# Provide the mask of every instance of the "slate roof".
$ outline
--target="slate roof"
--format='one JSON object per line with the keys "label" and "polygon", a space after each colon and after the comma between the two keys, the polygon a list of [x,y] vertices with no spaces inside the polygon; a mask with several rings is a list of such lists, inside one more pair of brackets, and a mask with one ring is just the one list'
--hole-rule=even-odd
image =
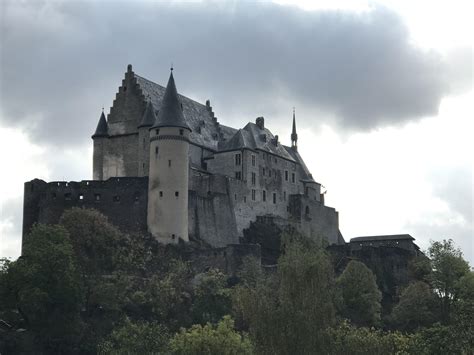
{"label": "slate roof", "polygon": [[399,240],[415,240],[411,235],[407,234],[398,234],[396,235],[391,235],[371,236],[366,236],[353,238],[349,241],[352,242],[359,242],[374,241],[378,241]]}
{"label": "slate roof", "polygon": [[[209,148],[213,150],[217,150],[217,140],[219,136],[218,126],[212,116],[210,111],[206,106],[188,98],[178,93],[179,100],[183,106],[183,112],[187,125],[191,128],[190,141],[195,144]],[[164,87],[140,76],[135,74],[136,79],[146,99],[152,103],[156,111],[160,110],[165,91]]]}
{"label": "slate roof", "polygon": [[162,100],[160,109],[157,116],[156,120],[152,128],[165,127],[178,127],[187,129],[191,130],[184,117],[183,111],[183,107],[179,99],[172,71],[171,71],[167,86]]}
{"label": "slate roof", "polygon": [[108,125],[105,116],[103,111],[100,117],[95,133],[92,136],[92,138],[99,137],[107,137],[108,135]]}
{"label": "slate roof", "polygon": [[298,169],[302,180],[310,182],[314,181],[312,176],[304,162],[298,151],[290,147],[286,146],[284,146],[285,149],[288,153],[295,161],[299,163]]}
{"label": "slate roof", "polygon": [[[281,157],[285,159],[299,163],[300,175],[303,180],[312,181],[312,177],[298,152],[289,147],[284,146],[279,143],[275,144],[275,136],[266,128],[261,129],[254,123],[250,122],[242,129],[237,129],[227,126],[219,124],[213,114],[210,108],[205,105],[195,101],[178,93],[179,100],[183,107],[183,113],[185,121],[192,131],[190,134],[190,141],[195,144],[208,148],[214,151],[223,151],[236,150],[244,148],[255,150],[261,150]],[[161,104],[165,93],[164,87],[140,76],[135,74],[136,80],[144,95],[146,100],[150,101],[158,115],[160,115]]]}
{"label": "slate roof", "polygon": [[224,151],[235,150],[245,148],[255,150],[261,150],[281,157],[291,161],[296,161],[287,151],[283,145],[275,141],[275,136],[266,128],[261,129],[254,123],[249,122],[243,129],[239,129],[228,141],[219,142],[218,147],[218,151]]}
{"label": "slate roof", "polygon": [[156,119],[155,111],[153,105],[150,100],[147,103],[146,109],[141,122],[138,128],[143,127],[151,127],[155,123]]}

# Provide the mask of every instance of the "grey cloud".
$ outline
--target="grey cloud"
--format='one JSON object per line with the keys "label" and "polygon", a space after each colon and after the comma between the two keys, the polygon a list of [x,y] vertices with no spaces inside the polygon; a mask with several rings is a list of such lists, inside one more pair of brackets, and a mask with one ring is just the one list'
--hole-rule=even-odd
{"label": "grey cloud", "polygon": [[2,109],[0,118],[5,125],[23,127],[36,141],[60,146],[85,144],[96,125],[102,105],[109,107],[128,63],[133,63],[136,72],[158,82],[165,83],[170,62],[174,60],[179,91],[200,100],[211,99],[219,117],[224,123],[240,125],[260,114],[275,116],[275,120],[283,120],[281,112],[290,112],[293,105],[303,107],[306,118],[299,116],[303,126],[315,126],[319,123],[335,124],[348,130],[367,130],[437,113],[440,99],[449,92],[445,62],[435,53],[422,51],[410,45],[408,32],[398,15],[383,7],[374,7],[370,12],[356,13],[337,11],[306,12],[296,8],[270,4],[233,3],[170,4],[146,2],[11,2],[3,2],[1,90]]}

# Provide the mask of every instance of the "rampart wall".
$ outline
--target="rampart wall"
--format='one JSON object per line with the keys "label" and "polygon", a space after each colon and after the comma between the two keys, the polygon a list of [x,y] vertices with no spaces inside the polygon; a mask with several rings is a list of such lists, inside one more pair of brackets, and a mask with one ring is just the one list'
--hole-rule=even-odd
{"label": "rampart wall", "polygon": [[25,183],[24,204],[23,237],[25,237],[34,223],[54,224],[58,222],[63,212],[68,209],[74,207],[94,208],[108,217],[111,222],[122,230],[128,232],[146,232],[146,216],[148,192],[148,178],[112,178],[105,181],[55,182],[48,183],[37,179]]}

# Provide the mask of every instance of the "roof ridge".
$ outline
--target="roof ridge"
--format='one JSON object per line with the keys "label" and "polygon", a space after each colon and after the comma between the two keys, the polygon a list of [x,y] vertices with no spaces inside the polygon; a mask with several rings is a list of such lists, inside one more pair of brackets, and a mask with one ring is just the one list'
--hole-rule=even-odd
{"label": "roof ridge", "polygon": [[[193,102],[204,107],[205,109],[206,105],[199,102],[186,96],[179,93],[178,94],[180,98],[185,98],[185,99]],[[147,81],[155,85],[157,85],[163,88],[164,89],[166,89],[166,87],[162,86],[162,85],[155,82],[151,80],[139,75],[135,73],[135,76]]]}

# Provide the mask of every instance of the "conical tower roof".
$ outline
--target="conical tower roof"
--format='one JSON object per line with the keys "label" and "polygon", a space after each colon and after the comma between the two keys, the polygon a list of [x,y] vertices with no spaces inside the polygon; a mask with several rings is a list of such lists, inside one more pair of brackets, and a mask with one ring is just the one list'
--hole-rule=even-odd
{"label": "conical tower roof", "polygon": [[145,111],[140,124],[139,124],[138,128],[143,127],[151,127],[155,123],[156,119],[155,111],[153,105],[150,100],[148,102]]}
{"label": "conical tower roof", "polygon": [[103,110],[96,129],[96,130],[92,138],[101,137],[107,137],[108,135],[108,126]]}
{"label": "conical tower roof", "polygon": [[171,71],[168,83],[166,89],[158,115],[155,123],[152,128],[167,127],[181,127],[192,131],[186,122],[178,95],[172,71]]}

